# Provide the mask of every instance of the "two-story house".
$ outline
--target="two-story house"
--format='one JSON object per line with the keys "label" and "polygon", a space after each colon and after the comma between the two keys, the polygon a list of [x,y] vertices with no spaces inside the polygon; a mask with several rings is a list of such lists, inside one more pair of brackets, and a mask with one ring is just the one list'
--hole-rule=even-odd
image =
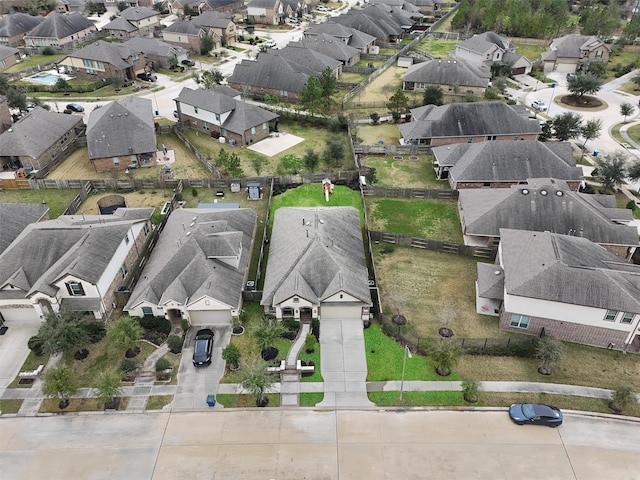
{"label": "two-story house", "polygon": [[24,38],[25,44],[29,47],[39,48],[50,47],[61,50],[70,49],[76,44],[90,40],[97,32],[95,24],[79,13],[74,13],[70,15],[65,15],[55,12],[49,15],[38,25],[29,32]]}
{"label": "two-story house", "polygon": [[206,29],[209,35],[214,38],[219,39],[221,46],[225,47],[229,45],[234,45],[237,41],[237,27],[231,15],[214,11],[207,11],[193,18],[192,21],[196,26]]}
{"label": "two-story house", "polygon": [[280,0],[253,0],[247,4],[247,17],[250,22],[258,24],[269,25],[276,25],[282,22],[286,16],[284,7]]}
{"label": "two-story house", "polygon": [[565,73],[573,73],[585,69],[593,62],[608,62],[609,56],[611,49],[605,44],[603,40],[596,36],[590,36],[575,34],[570,34],[553,40],[547,51],[542,54],[542,59],[545,73],[554,71]]}
{"label": "two-story house", "polygon": [[33,16],[23,13],[13,13],[0,18],[0,45],[15,47],[22,43],[24,36],[45,20],[42,16]]}
{"label": "two-story house", "polygon": [[120,16],[115,19],[104,26],[102,30],[110,33],[110,35],[116,38],[130,38],[139,36],[144,37],[153,37],[155,29],[160,26],[160,17],[159,12],[151,8],[145,7],[129,7],[120,13]]}

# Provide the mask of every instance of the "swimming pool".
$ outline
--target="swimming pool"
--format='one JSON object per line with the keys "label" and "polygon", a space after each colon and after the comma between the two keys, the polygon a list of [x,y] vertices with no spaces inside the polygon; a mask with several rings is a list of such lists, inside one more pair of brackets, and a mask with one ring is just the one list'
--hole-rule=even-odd
{"label": "swimming pool", "polygon": [[54,70],[49,71],[39,72],[31,76],[24,78],[25,81],[33,83],[38,83],[48,85],[55,85],[59,78],[62,78],[66,80],[69,80],[73,78],[71,76],[59,73]]}

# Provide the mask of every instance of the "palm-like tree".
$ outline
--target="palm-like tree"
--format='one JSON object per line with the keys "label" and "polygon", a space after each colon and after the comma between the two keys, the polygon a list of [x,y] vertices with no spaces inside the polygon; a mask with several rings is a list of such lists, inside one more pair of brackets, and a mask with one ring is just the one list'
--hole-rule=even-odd
{"label": "palm-like tree", "polygon": [[448,376],[453,368],[456,366],[462,351],[458,344],[448,339],[441,339],[432,343],[429,350],[429,354],[433,360],[436,366],[436,372],[441,376]]}
{"label": "palm-like tree", "polygon": [[94,386],[95,390],[94,396],[104,402],[106,408],[108,404],[114,405],[115,401],[115,398],[122,394],[121,379],[120,375],[114,370],[107,370],[101,372],[98,377]]}
{"label": "palm-like tree", "polygon": [[263,407],[268,404],[268,398],[266,395],[276,380],[276,374],[267,370],[268,365],[260,359],[255,359],[250,362],[243,365],[242,370],[241,385],[251,394],[256,396],[256,406]]}
{"label": "palm-like tree", "polygon": [[[251,332],[262,351],[272,348],[275,342],[287,329],[274,317],[264,316],[258,324],[254,326]],[[275,353],[277,356],[277,349]]]}
{"label": "palm-like tree", "polygon": [[621,413],[626,406],[631,405],[638,403],[637,396],[631,387],[627,385],[621,386],[614,390],[611,395],[611,399],[609,403],[609,407],[616,413]]}
{"label": "palm-like tree", "polygon": [[137,341],[142,337],[143,330],[138,321],[131,317],[125,316],[116,320],[109,325],[107,332],[107,338],[110,345],[119,350],[125,350],[129,351],[135,349],[137,345]]}
{"label": "palm-like tree", "polygon": [[629,103],[625,102],[620,105],[620,113],[623,115],[624,119],[624,123],[626,123],[626,118],[634,113],[634,106]]}
{"label": "palm-like tree", "polygon": [[549,335],[545,335],[538,340],[536,347],[536,358],[540,360],[541,364],[538,369],[538,373],[545,375],[551,375],[552,368],[560,363],[564,352],[564,344],[559,340]]}

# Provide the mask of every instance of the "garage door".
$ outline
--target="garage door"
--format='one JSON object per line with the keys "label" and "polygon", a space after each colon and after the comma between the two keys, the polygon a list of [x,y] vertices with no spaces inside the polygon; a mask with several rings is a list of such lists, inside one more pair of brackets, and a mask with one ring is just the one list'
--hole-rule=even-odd
{"label": "garage door", "polygon": [[231,312],[228,310],[200,310],[196,311],[188,311],[192,326],[202,326],[216,324],[231,324]]}
{"label": "garage door", "polygon": [[320,311],[320,319],[360,319],[361,317],[362,310],[361,306],[339,305],[322,305]]}
{"label": "garage door", "polygon": [[0,310],[5,321],[8,322],[27,322],[40,321],[39,315],[33,307],[27,308],[4,308]]}
{"label": "garage door", "polygon": [[575,73],[576,69],[576,65],[574,64],[558,63],[556,67],[556,71],[560,73]]}

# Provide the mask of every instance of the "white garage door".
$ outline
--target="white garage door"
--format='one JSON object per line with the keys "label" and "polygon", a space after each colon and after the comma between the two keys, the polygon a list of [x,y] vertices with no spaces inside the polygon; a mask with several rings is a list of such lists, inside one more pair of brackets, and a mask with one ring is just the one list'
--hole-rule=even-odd
{"label": "white garage door", "polygon": [[203,326],[215,324],[231,324],[231,312],[228,310],[199,310],[197,311],[189,311],[190,322],[192,326]]}
{"label": "white garage door", "polygon": [[36,311],[32,306],[28,308],[4,308],[0,310],[2,316],[6,322],[27,322],[40,321],[39,316]]}
{"label": "white garage door", "polygon": [[361,306],[341,305],[321,305],[320,314],[320,319],[360,319],[361,317],[362,310]]}
{"label": "white garage door", "polygon": [[576,65],[574,64],[558,63],[556,69],[557,72],[562,73],[575,73],[576,69]]}

